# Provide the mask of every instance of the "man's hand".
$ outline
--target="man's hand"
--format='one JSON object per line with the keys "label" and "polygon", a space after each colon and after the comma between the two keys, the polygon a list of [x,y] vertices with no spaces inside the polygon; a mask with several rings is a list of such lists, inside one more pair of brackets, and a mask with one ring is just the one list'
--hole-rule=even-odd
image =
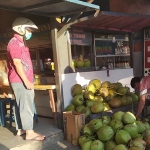
{"label": "man's hand", "polygon": [[24,83],[27,89],[30,90],[34,88],[34,84],[31,82],[27,80],[25,83]]}
{"label": "man's hand", "polygon": [[15,58],[14,60],[13,58],[13,62],[15,66],[17,72],[19,76],[20,76],[24,83],[26,87],[26,88],[30,90],[34,88],[34,84],[28,80],[24,71],[22,63],[20,59]]}
{"label": "man's hand", "polygon": [[137,119],[138,117],[142,111],[145,105],[145,102],[146,98],[145,94],[144,94],[140,96],[140,100],[137,111],[135,116],[136,116]]}

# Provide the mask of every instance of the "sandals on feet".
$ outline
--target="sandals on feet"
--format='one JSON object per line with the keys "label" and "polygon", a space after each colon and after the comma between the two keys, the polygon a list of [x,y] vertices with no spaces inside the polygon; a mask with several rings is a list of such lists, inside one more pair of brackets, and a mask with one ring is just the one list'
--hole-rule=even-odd
{"label": "sandals on feet", "polygon": [[45,138],[44,136],[42,140],[41,137],[42,136],[37,136],[31,139],[25,139],[27,140],[40,141],[46,140],[45,139]]}

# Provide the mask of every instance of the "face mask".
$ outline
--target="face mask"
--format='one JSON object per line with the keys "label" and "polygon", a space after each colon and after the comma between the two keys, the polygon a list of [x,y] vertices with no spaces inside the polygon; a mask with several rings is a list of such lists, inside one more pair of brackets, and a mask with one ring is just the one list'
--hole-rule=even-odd
{"label": "face mask", "polygon": [[26,40],[27,40],[31,39],[32,35],[32,33],[27,33],[25,34]]}

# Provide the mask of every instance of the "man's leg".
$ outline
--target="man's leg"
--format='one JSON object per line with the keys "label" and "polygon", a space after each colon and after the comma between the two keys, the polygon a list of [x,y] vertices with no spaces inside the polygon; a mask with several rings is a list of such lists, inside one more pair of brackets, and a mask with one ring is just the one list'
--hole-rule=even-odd
{"label": "man's leg", "polygon": [[[22,125],[22,129],[25,130],[26,130],[26,139],[31,139],[36,138],[38,140],[43,140],[45,136],[40,135],[34,132],[33,129],[33,120],[34,110],[33,106],[34,96],[34,90],[30,90],[26,89],[24,85],[21,83],[13,83],[16,85],[15,88],[13,88],[16,98],[17,100],[18,98],[17,105],[19,108],[21,121]],[[13,84],[12,85],[13,87]]]}

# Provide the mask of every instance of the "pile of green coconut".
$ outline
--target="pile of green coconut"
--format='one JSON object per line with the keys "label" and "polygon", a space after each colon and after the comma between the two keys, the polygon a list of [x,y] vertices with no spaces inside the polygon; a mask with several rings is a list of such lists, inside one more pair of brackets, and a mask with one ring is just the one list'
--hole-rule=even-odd
{"label": "pile of green coconut", "polygon": [[90,68],[91,64],[90,60],[88,59],[83,59],[82,55],[80,55],[80,57],[75,60],[73,58],[72,63],[73,68],[78,68],[82,69],[82,68],[86,69]]}
{"label": "pile of green coconut", "polygon": [[83,88],[80,84],[76,84],[72,86],[71,90],[72,98],[71,102],[65,109],[65,111],[78,111],[76,112],[84,113],[86,118],[91,114],[100,113],[104,111],[106,111],[128,105],[138,101],[139,99],[139,95],[136,93],[130,92],[130,88],[122,85],[122,84],[118,82],[116,83],[112,83],[108,81],[102,82],[98,79],[94,79],[90,81],[88,85],[87,85]]}
{"label": "pile of green coconut", "polygon": [[82,150],[145,150],[146,148],[150,148],[150,125],[147,119],[142,120],[136,120],[134,114],[130,112],[126,112],[118,111],[111,116],[113,117],[108,116],[104,116],[101,118],[91,120],[88,124],[85,125],[81,131],[81,135],[82,134],[79,138],[79,145],[81,146]]}

